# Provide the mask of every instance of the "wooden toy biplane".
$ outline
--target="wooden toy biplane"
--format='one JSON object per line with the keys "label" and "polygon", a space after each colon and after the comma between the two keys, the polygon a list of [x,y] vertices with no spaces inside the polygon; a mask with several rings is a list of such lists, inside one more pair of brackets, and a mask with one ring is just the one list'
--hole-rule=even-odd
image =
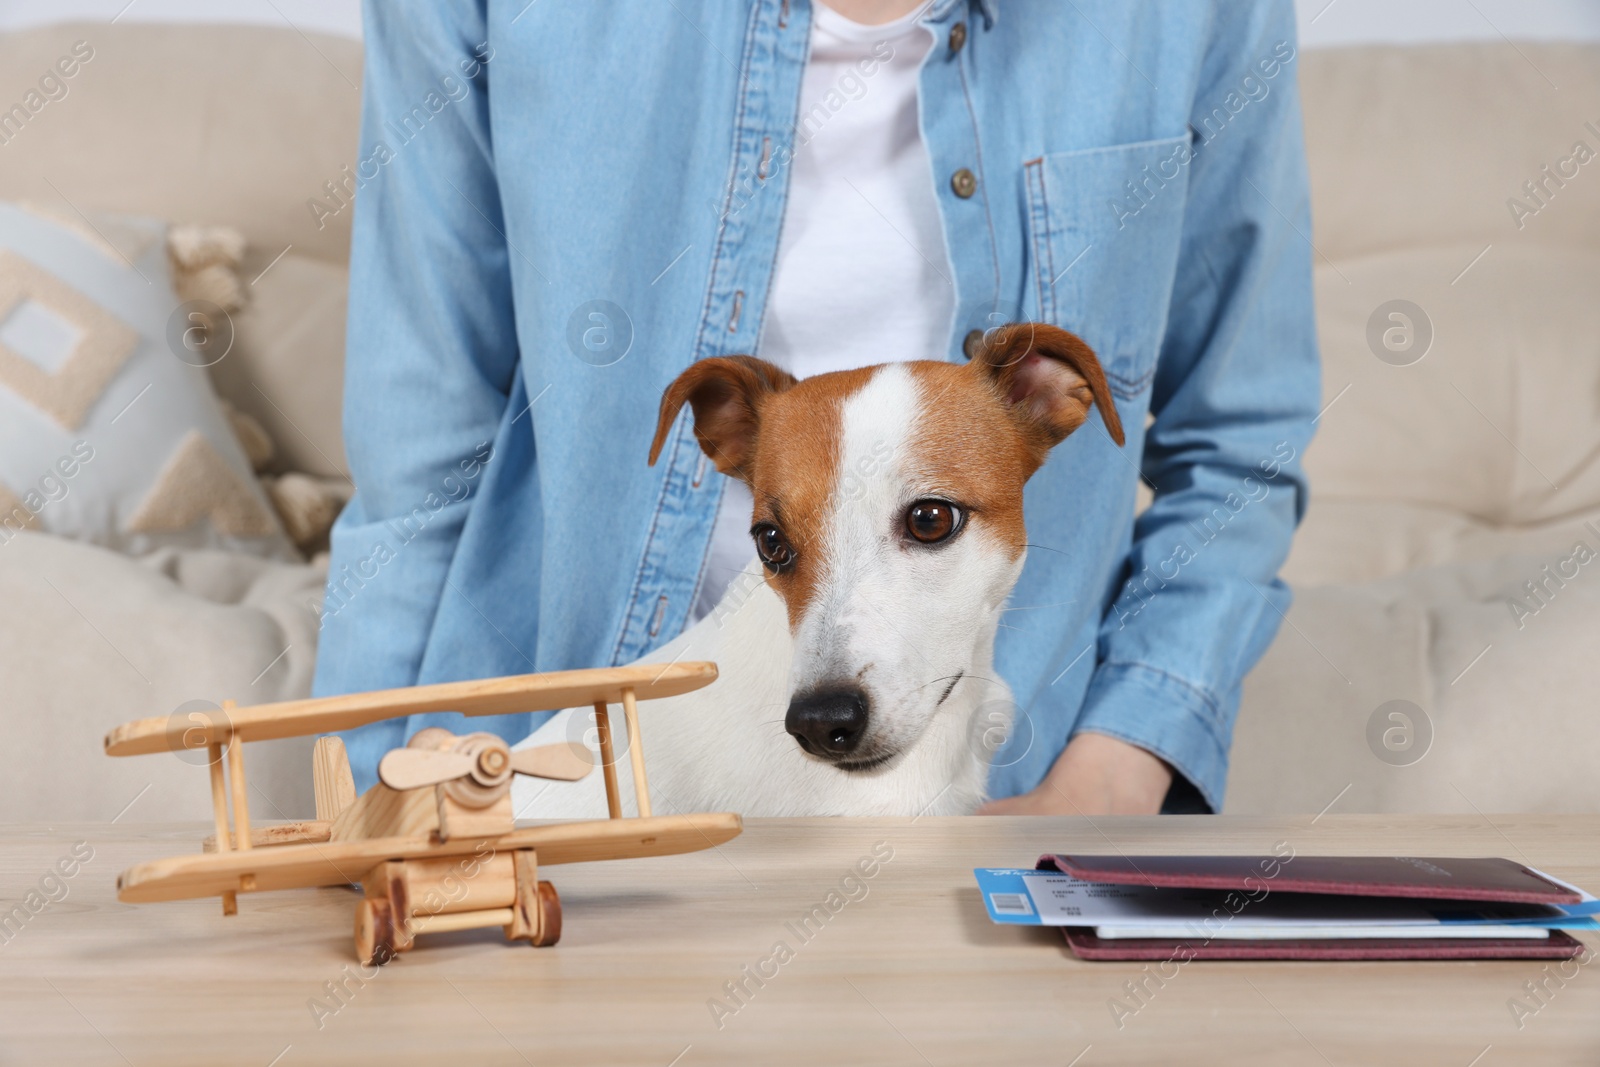
{"label": "wooden toy biplane", "polygon": [[[411,948],[420,933],[502,926],[508,939],[553,945],[561,934],[560,900],[550,882],[538,880],[541,865],[667,855],[713,847],[741,833],[741,818],[733,813],[652,816],[635,701],[678,695],[703,687],[717,678],[715,664],[700,662],[534,674],[243,707],[226,703],[215,716],[153,718],[125,724],[105,736],[106,754],[120,756],[191,750],[202,753],[209,767],[216,834],[200,853],[136,864],[118,877],[118,899],[136,904],[220,895],[225,915],[236,913],[238,893],[357,884],[364,890],[355,921],[356,953],[363,964],[380,964]],[[591,750],[578,743],[550,745],[513,752],[502,739],[484,732],[458,736],[439,728],[424,729],[380,761],[378,782],[358,798],[342,741],[321,736],[312,752],[316,820],[251,829],[242,743],[338,731],[418,713],[452,710],[470,716],[558,709],[594,705],[610,819],[517,828],[510,802],[513,774],[574,781],[593,770]],[[639,817],[623,818],[618,790],[615,747],[607,704],[622,704]]]}

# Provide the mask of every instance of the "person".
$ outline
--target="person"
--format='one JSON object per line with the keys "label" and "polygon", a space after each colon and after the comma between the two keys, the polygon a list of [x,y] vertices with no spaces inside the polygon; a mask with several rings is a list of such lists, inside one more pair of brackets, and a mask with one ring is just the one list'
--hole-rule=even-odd
{"label": "person", "polygon": [[[1242,678],[1273,638],[1291,596],[1276,576],[1307,498],[1300,460],[1316,418],[1320,383],[1313,324],[1309,208],[1297,89],[1294,15],[1290,0],[1074,0],[760,0],[614,4],[385,0],[365,5],[366,71],[352,251],[344,429],[357,492],[335,526],[314,690],[317,695],[633,661],[706,613],[750,554],[748,497],[706,463],[683,417],[654,469],[644,462],[662,389],[694,359],[754,353],[800,375],[902,359],[961,360],[1005,321],[1049,321],[1080,334],[1101,357],[1130,440],[1117,451],[1096,423],[1063,444],[1027,487],[1028,561],[999,635],[995,665],[1014,691],[1017,721],[993,755],[990,813],[1085,813],[1219,810]],[[462,725],[447,714],[374,725],[346,736],[359,785],[370,784],[380,755],[426,724]],[[543,718],[523,713],[472,720],[472,727],[520,740]]]}

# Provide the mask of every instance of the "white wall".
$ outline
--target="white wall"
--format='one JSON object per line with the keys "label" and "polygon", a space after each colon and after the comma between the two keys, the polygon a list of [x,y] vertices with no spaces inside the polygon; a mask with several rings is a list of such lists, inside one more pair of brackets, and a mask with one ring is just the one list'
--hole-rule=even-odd
{"label": "white wall", "polygon": [[0,0],[0,31],[62,20],[117,20],[121,22],[234,22],[279,25],[291,24],[303,32],[320,32],[360,38],[360,0],[170,0]]}
{"label": "white wall", "polygon": [[[1600,41],[1600,0],[1295,0],[1302,39],[1307,48],[1363,43],[1413,43],[1442,40],[1553,39]],[[113,19],[137,21],[217,21],[291,24],[301,30],[360,37],[360,0],[130,0],[0,0],[0,30],[65,19]],[[1249,0],[1222,0],[1230,4]]]}
{"label": "white wall", "polygon": [[1295,0],[1301,38],[1309,48],[1365,43],[1409,44],[1443,40],[1492,40],[1511,39],[1600,41],[1600,3],[1595,0],[1330,0]]}

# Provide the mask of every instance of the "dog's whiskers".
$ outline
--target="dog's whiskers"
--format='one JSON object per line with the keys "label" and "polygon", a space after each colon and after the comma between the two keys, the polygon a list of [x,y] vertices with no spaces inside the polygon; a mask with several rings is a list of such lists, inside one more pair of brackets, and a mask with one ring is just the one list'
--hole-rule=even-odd
{"label": "dog's whiskers", "polygon": [[1002,680],[997,677],[968,674],[965,679],[971,682],[983,682],[990,686],[1002,688],[1008,695],[1010,693],[1009,686]]}
{"label": "dog's whiskers", "polygon": [[966,673],[963,671],[959,671],[954,674],[938,677],[933,679],[918,688],[923,688],[943,682],[949,682],[952,678],[959,679]]}
{"label": "dog's whiskers", "polygon": [[1047,604],[1027,605],[1006,606],[999,609],[1001,614],[1014,611],[1037,610],[1071,605],[1077,602],[1076,598],[1066,601]]}

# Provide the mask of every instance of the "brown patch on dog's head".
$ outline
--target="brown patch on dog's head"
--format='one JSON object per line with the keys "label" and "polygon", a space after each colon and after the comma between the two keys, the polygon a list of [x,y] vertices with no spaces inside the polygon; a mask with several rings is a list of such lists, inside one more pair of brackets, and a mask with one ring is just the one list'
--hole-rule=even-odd
{"label": "brown patch on dog's head", "polygon": [[908,455],[901,461],[904,476],[926,494],[953,501],[967,512],[967,520],[991,532],[1014,557],[1026,547],[1022,501],[1025,482],[1038,465],[1032,434],[1021,432],[1010,406],[984,376],[974,373],[971,367],[935,361],[907,364],[919,386],[920,406],[910,433]]}
{"label": "brown patch on dog's head", "polygon": [[752,522],[777,525],[797,553],[796,565],[767,579],[785,600],[793,626],[813,599],[825,562],[822,547],[825,525],[837,490],[843,403],[870,380],[873,368],[825,374],[802,382],[770,363],[746,355],[700,360],[686,369],[664,394],[650,460],[653,465],[684,402],[694,411],[694,430],[704,452],[722,472],[749,484],[755,504]]}
{"label": "brown patch on dog's head", "polygon": [[922,395],[906,474],[913,482],[944,487],[943,494],[964,507],[1016,555],[1027,545],[1022,503],[1024,482],[1042,465],[1050,449],[1086,421],[1091,403],[1100,409],[1111,437],[1120,445],[1124,443],[1122,427],[1097,357],[1081,339],[1062,329],[1044,324],[1018,323],[992,331],[980,353],[965,367],[936,361],[910,364]]}
{"label": "brown patch on dog's head", "polygon": [[844,404],[872,378],[875,367],[819,375],[801,382],[766,406],[750,484],[754,501],[753,523],[771,523],[781,530],[797,554],[797,563],[780,574],[768,574],[768,581],[785,601],[792,629],[813,601],[828,568],[825,547],[826,527],[840,491]]}

